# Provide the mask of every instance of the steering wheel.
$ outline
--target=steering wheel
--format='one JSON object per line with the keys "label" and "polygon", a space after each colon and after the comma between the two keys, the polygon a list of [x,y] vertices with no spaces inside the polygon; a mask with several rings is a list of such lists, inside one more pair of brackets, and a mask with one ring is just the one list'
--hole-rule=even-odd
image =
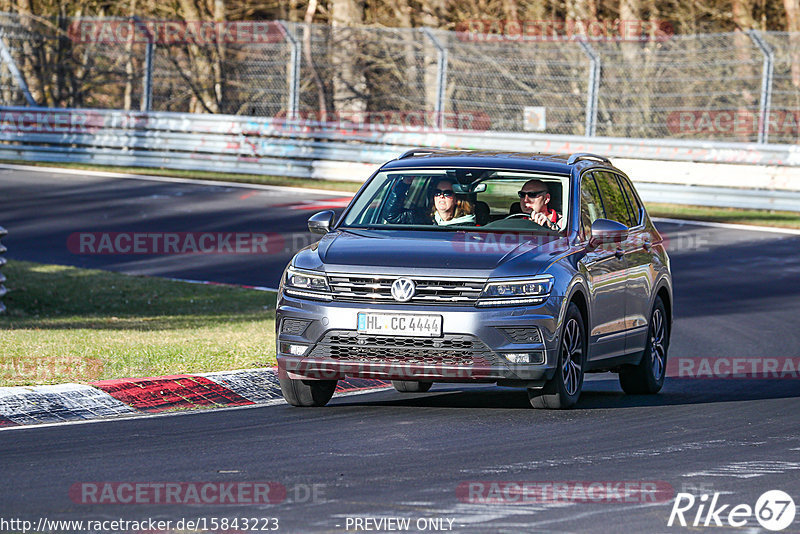
{"label": "steering wheel", "polygon": [[512,214],[501,220],[508,220],[518,218],[524,218],[537,225],[548,230],[554,230],[549,226],[538,223],[532,219],[528,213],[520,212],[522,213],[518,213]]}
{"label": "steering wheel", "polygon": [[506,220],[516,218],[526,218],[534,222],[528,213],[521,212],[519,213],[512,214],[504,218],[503,220]]}

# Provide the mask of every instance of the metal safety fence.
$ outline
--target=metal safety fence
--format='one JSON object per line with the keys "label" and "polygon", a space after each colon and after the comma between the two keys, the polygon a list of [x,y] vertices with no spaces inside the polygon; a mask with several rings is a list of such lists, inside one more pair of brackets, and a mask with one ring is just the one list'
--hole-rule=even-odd
{"label": "metal safety fence", "polygon": [[[417,146],[555,153],[594,152],[629,160],[624,169],[636,161],[653,163],[631,175],[647,200],[731,207],[742,206],[742,188],[747,189],[747,207],[800,211],[800,145],[786,145],[700,142],[694,141],[547,135],[509,132],[427,131],[408,132],[382,128],[359,128],[343,129],[342,125],[296,119],[254,117],[234,115],[17,107],[0,107],[0,159],[48,162],[62,162],[275,175],[307,178],[364,180],[375,166]],[[713,180],[704,175],[703,187],[697,187],[698,179],[677,166],[685,162],[698,167],[700,175],[708,172],[702,165],[723,164],[725,171],[714,170]],[[759,177],[769,169],[783,169],[781,183]]]}
{"label": "metal safety fence", "polygon": [[800,34],[757,31],[626,40],[588,38],[548,40],[424,28],[347,28],[276,21],[213,23],[205,21],[164,22],[133,19],[27,19],[14,14],[0,14],[0,103],[7,105],[161,111],[311,119],[357,113],[421,114],[427,126],[443,128],[449,115],[482,114],[480,129],[501,132],[531,132],[543,134],[790,144],[800,142]]}

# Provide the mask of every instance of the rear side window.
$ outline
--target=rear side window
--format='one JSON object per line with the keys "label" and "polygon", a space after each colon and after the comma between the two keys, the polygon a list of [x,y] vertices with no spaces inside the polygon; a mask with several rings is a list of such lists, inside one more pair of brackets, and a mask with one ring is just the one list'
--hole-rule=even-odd
{"label": "rear side window", "polygon": [[593,173],[601,198],[605,215],[605,218],[619,222],[627,226],[632,226],[633,222],[629,210],[626,198],[614,174],[602,171]]}
{"label": "rear side window", "polygon": [[619,175],[618,179],[627,198],[633,217],[633,224],[630,226],[637,226],[642,223],[643,210],[639,201],[633,190],[633,188],[629,180]]}
{"label": "rear side window", "polygon": [[581,179],[581,184],[580,197],[581,195],[580,207],[581,227],[585,238],[591,237],[591,225],[596,219],[604,217],[602,203],[597,187],[591,173],[585,173]]}

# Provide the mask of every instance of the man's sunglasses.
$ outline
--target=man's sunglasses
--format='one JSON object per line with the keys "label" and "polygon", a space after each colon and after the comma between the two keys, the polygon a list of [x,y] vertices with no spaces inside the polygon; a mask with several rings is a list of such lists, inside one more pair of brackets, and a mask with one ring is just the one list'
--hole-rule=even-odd
{"label": "man's sunglasses", "polygon": [[442,196],[446,198],[451,198],[455,195],[453,190],[448,190],[436,189],[433,195],[435,197]]}
{"label": "man's sunglasses", "polygon": [[541,190],[539,191],[519,191],[518,194],[520,199],[524,199],[527,195],[528,198],[534,199],[543,194],[547,193],[547,191],[545,190]]}

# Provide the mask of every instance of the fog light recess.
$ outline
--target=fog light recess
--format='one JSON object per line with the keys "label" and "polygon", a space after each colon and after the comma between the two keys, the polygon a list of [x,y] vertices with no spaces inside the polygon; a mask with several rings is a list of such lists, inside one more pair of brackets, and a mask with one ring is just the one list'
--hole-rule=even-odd
{"label": "fog light recess", "polygon": [[544,353],[541,351],[530,351],[532,352],[518,353],[504,353],[503,355],[509,362],[517,364],[540,364],[544,363]]}
{"label": "fog light recess", "polygon": [[281,353],[288,354],[295,356],[301,356],[305,354],[308,349],[307,345],[294,344],[290,343],[281,343],[280,348]]}

